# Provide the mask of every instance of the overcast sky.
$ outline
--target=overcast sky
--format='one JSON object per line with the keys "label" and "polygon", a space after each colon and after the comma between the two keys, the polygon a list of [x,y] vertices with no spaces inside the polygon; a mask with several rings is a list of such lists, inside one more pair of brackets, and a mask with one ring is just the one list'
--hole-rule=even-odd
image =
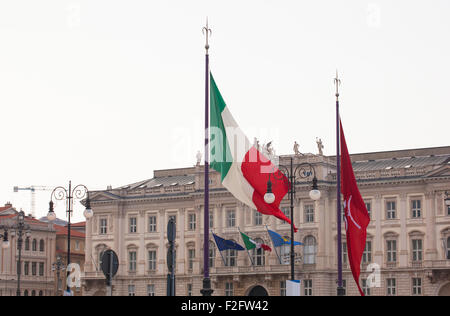
{"label": "overcast sky", "polygon": [[[115,187],[151,178],[155,169],[194,166],[196,152],[203,148],[204,102],[204,38],[202,31],[207,15],[212,33],[210,40],[210,66],[220,90],[233,116],[251,141],[256,135],[261,143],[272,141],[277,154],[291,154],[294,141],[299,143],[301,152],[317,153],[316,136],[323,140],[325,155],[335,155],[335,103],[333,79],[337,67],[341,78],[341,115],[350,153],[357,153],[449,145],[450,27],[450,1],[363,1],[297,1],[210,1],[119,1],[9,0],[0,2],[0,101],[2,157],[0,167],[0,206],[8,201],[30,213],[30,191],[13,192],[13,186],[68,186],[68,181],[85,184],[91,189],[106,189],[107,185]],[[37,217],[47,214],[50,191],[37,191]],[[61,202],[56,209],[57,216],[65,219],[64,206]],[[81,205],[75,208],[75,221],[83,219]]]}

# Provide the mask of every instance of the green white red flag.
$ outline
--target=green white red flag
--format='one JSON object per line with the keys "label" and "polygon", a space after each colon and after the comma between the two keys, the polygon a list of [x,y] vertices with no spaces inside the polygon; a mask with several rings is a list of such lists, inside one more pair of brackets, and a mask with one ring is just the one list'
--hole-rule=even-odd
{"label": "green white red flag", "polygon": [[248,250],[255,249],[253,248],[259,249],[261,248],[265,250],[266,251],[271,251],[272,249],[267,245],[263,243],[259,243],[252,239],[247,235],[241,232],[240,232],[246,248]]}
{"label": "green white red flag", "polygon": [[[234,119],[221,95],[212,75],[210,74],[210,155],[210,166],[221,174],[221,180],[222,184],[234,197],[248,206],[265,215],[272,215],[288,223],[291,222],[279,208],[280,202],[289,190],[289,181],[267,157],[259,151],[251,144]],[[267,190],[267,183],[269,179],[269,174],[272,185],[272,192],[275,196],[275,201],[270,204],[266,203],[263,197]],[[297,227],[293,229],[297,232]]]}

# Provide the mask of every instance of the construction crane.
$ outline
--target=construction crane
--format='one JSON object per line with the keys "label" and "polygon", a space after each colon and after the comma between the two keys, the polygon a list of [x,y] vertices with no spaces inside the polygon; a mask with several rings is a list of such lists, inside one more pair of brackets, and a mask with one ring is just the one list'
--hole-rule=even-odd
{"label": "construction crane", "polygon": [[38,190],[53,190],[53,187],[41,186],[36,185],[32,185],[28,187],[22,187],[14,186],[13,189],[14,192],[17,192],[21,190],[29,190],[31,193],[31,213],[32,217],[35,217],[35,191]]}

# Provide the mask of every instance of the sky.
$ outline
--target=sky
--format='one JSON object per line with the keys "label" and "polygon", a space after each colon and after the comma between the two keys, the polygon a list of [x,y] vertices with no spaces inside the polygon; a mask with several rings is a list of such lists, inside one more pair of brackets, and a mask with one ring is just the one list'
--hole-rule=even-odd
{"label": "sky", "polygon": [[[393,1],[335,0],[302,1],[274,0],[218,1],[70,0],[16,0],[0,2],[0,109],[1,121],[0,206],[8,201],[30,214],[30,191],[13,192],[13,187],[45,186],[50,187],[84,184],[91,190],[105,189],[109,185],[116,187],[153,177],[153,170],[193,166],[197,151],[203,151],[205,36],[201,33],[207,19],[212,32],[210,39],[210,68],[230,111],[249,139],[258,138],[261,144],[271,141],[277,154],[292,154],[294,141],[298,142],[301,153],[317,153],[316,136],[322,139],[325,155],[335,155],[335,87],[333,81],[338,69],[340,80],[340,112],[350,153],[384,151],[449,145],[450,42],[448,38],[450,4],[448,0]],[[36,191],[36,217],[46,216],[51,190]],[[72,221],[83,221],[83,207],[77,202]],[[64,203],[56,205],[56,215],[65,220]]]}

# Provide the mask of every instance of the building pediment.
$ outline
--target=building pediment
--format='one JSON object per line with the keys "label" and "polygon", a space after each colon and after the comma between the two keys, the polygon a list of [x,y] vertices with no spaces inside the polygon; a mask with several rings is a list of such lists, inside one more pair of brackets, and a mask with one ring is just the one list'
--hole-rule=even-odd
{"label": "building pediment", "polygon": [[450,177],[450,165],[448,162],[447,164],[436,169],[431,171],[424,175],[424,177]]}
{"label": "building pediment", "polygon": [[102,202],[115,201],[121,198],[119,196],[107,191],[102,191],[100,192],[90,192],[89,195],[91,202]]}

